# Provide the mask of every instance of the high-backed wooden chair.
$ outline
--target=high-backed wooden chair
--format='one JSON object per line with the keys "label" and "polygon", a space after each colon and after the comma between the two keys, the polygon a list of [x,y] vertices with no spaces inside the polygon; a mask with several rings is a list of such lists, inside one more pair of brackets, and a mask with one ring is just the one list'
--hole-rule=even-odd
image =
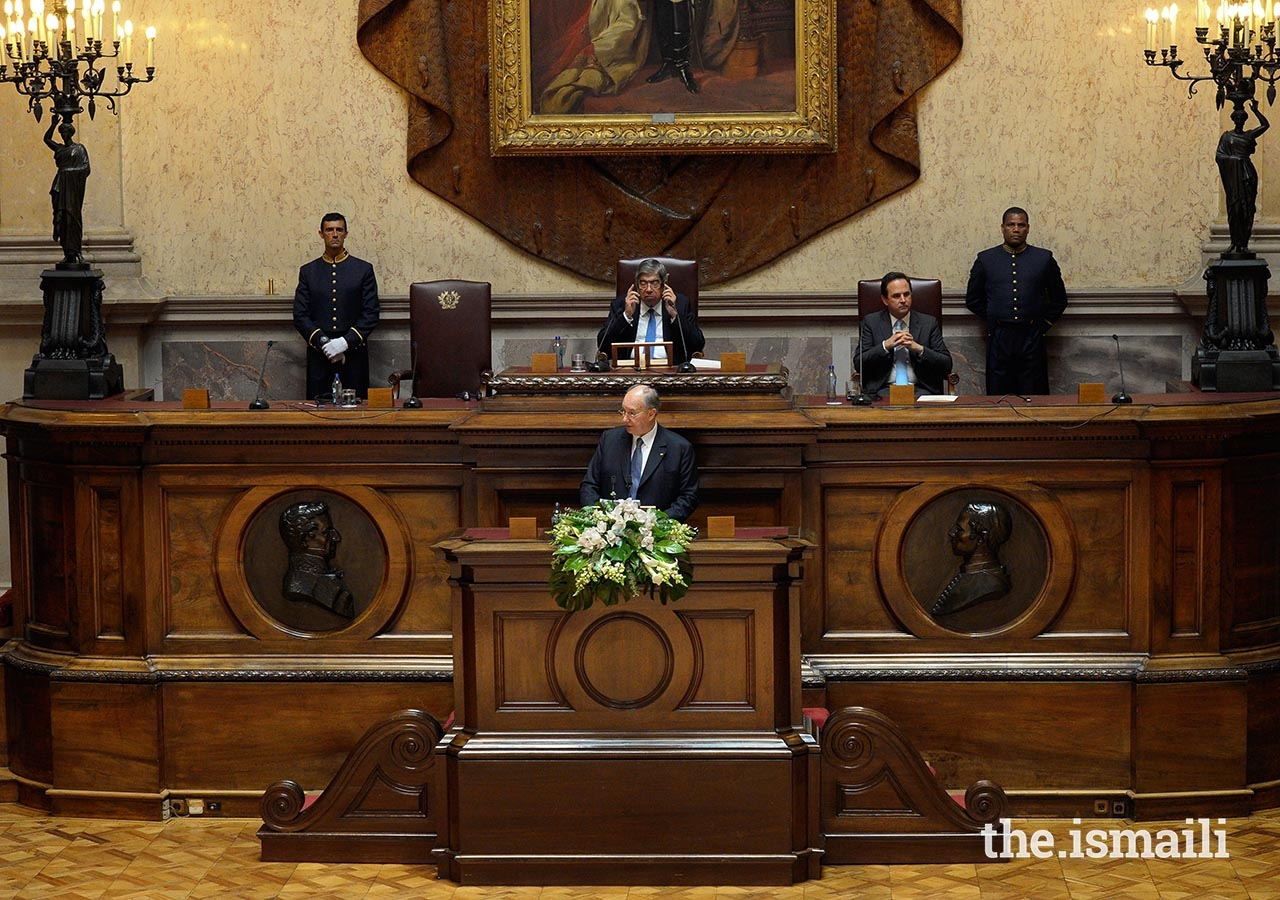
{"label": "high-backed wooden chair", "polygon": [[678,293],[688,297],[695,316],[698,309],[698,266],[696,261],[659,256],[618,260],[616,270],[616,296],[624,296],[627,290],[634,282],[639,264],[649,258],[655,259],[666,267],[668,274],[668,284]]}
{"label": "high-backed wooden chair", "polygon": [[[914,277],[909,279],[912,291],[912,309],[927,314],[938,320],[940,330],[944,330],[942,319],[942,282],[938,279],[923,279]],[[884,308],[880,290],[880,280],[859,280],[857,301],[859,328],[863,319],[869,315]],[[947,394],[954,394],[960,376],[953,371],[944,382]]]}
{"label": "high-backed wooden chair", "polygon": [[465,392],[472,398],[481,394],[481,373],[491,368],[491,287],[490,283],[461,280],[441,280],[411,284],[409,297],[411,356],[412,369],[392,373],[388,378],[395,397],[399,397],[401,380],[412,378],[412,397],[455,397]]}

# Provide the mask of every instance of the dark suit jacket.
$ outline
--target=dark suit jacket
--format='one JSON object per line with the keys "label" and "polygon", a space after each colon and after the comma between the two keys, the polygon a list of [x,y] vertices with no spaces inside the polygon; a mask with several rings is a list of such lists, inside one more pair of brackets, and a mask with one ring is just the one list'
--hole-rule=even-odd
{"label": "dark suit jacket", "polygon": [[[294,300],[293,317],[295,328],[307,343],[307,398],[330,392],[333,374],[339,373],[344,387],[356,389],[360,397],[366,397],[369,380],[368,338],[380,321],[380,304],[375,274],[371,263],[350,255],[339,263],[328,263],[321,257],[301,266]],[[344,363],[331,364],[320,349],[322,338],[331,338],[344,337],[348,343]]]}
{"label": "dark suit jacket", "polygon": [[[698,478],[693,449],[689,441],[658,424],[654,441],[641,479],[637,498],[641,504],[658,508],[672,518],[684,521],[698,505]],[[629,496],[628,485],[632,439],[623,425],[603,432],[580,487],[580,504],[585,507],[615,495],[620,499]]]}
{"label": "dark suit jacket", "polygon": [[[953,364],[952,357],[943,340],[937,319],[913,309],[909,314],[908,329],[916,342],[924,347],[921,353],[910,352],[909,356],[915,375],[917,394],[944,394],[944,380],[951,371]],[[854,365],[862,375],[864,392],[875,397],[886,391],[893,372],[893,356],[884,349],[883,342],[889,338],[892,328],[892,320],[887,310],[881,309],[865,317],[860,328],[859,352],[855,354]]]}
{"label": "dark suit jacket", "polygon": [[[673,365],[680,365],[687,361],[692,354],[704,350],[705,339],[686,295],[676,294],[676,303],[680,321],[679,325],[668,315],[665,302],[658,304],[662,310],[665,339],[673,343]],[[643,340],[643,335],[637,337],[637,333],[645,318],[645,306],[641,303],[634,323],[628,324],[623,313],[626,296],[615,298],[611,306],[609,318],[598,332],[597,344],[602,352],[610,356],[610,345],[614,343],[632,343]],[[619,357],[630,359],[629,351]]]}

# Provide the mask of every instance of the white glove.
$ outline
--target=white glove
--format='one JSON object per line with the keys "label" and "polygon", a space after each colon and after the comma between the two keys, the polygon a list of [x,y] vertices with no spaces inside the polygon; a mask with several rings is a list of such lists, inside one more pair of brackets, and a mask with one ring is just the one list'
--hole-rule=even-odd
{"label": "white glove", "polygon": [[335,357],[342,355],[348,347],[348,343],[345,338],[341,337],[330,340],[321,348],[330,362],[335,361]]}

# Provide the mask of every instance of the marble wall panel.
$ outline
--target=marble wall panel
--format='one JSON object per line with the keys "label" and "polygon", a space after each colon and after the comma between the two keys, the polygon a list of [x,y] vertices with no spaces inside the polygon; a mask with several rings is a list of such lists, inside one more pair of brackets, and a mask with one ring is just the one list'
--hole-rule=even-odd
{"label": "marble wall panel", "polygon": [[[165,342],[162,348],[163,373],[157,392],[157,399],[179,400],[185,388],[209,389],[211,400],[252,400],[256,395],[258,380],[266,350],[265,340],[225,341],[197,341],[173,340]],[[263,395],[267,400],[298,400],[305,394],[305,347],[300,339],[291,342],[277,341],[266,367]],[[393,369],[408,368],[405,348],[401,341],[374,339],[370,343],[370,386],[386,386],[386,377]]]}
{"label": "marble wall panel", "polygon": [[[228,341],[171,340],[163,344],[163,388],[157,398],[180,399],[183,388],[207,388],[213,400],[253,399],[266,342],[258,340]],[[779,363],[787,367],[796,394],[825,394],[827,369],[833,362],[833,340],[825,336],[795,333],[766,338],[724,336],[708,338],[705,355],[716,360],[723,352],[745,352],[750,363]],[[1109,393],[1120,390],[1115,343],[1110,337],[1051,336],[1049,343],[1051,393],[1074,394],[1080,382],[1104,382]],[[1186,338],[1177,334],[1119,334],[1128,393],[1164,393],[1167,382],[1181,380],[1186,360]],[[300,341],[277,342],[268,365],[263,396],[270,400],[300,399],[305,383],[305,351]],[[961,335],[947,340],[960,381],[956,390],[964,396],[985,393],[985,339]],[[371,384],[380,386],[391,371],[409,367],[402,338],[391,332],[371,339]],[[532,338],[498,339],[497,368],[529,365],[532,353],[551,352],[551,339]],[[567,337],[566,367],[576,351],[591,359],[596,347],[591,339]],[[843,394],[848,374],[837,362],[838,388]],[[857,347],[851,336],[834,339],[846,345],[851,358]]]}

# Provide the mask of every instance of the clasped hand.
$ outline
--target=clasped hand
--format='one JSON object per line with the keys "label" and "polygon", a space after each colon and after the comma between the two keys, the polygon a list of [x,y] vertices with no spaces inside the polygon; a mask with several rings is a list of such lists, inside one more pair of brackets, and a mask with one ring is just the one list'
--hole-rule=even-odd
{"label": "clasped hand", "polygon": [[899,347],[904,347],[911,351],[918,352],[923,349],[921,345],[915,343],[910,332],[904,329],[892,332],[882,345],[886,351],[891,353]]}
{"label": "clasped hand", "polygon": [[328,361],[339,363],[345,359],[345,350],[348,349],[348,343],[344,337],[339,337],[330,340],[323,345],[322,349]]}

